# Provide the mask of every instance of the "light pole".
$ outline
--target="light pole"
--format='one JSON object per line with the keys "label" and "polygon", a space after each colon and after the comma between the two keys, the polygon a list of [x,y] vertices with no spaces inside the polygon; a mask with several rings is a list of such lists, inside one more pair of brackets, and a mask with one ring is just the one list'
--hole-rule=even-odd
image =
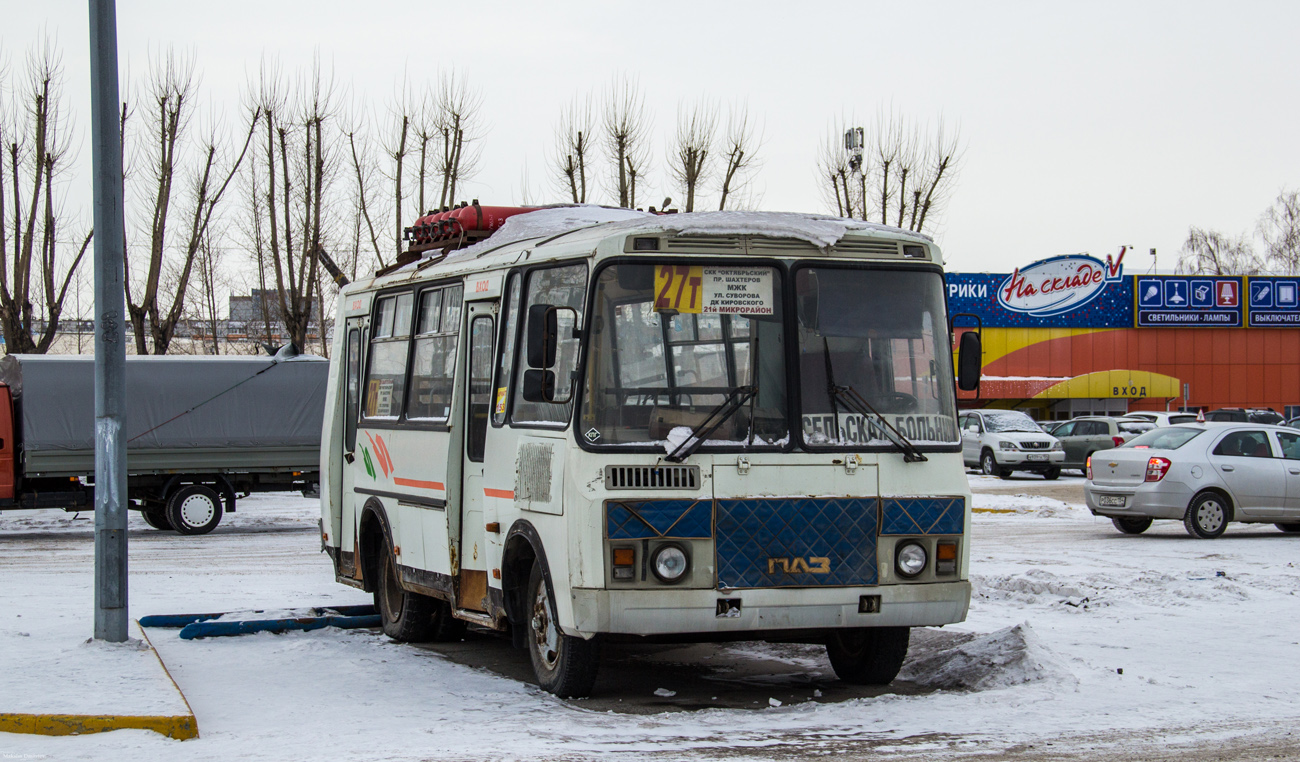
{"label": "light pole", "polygon": [[123,182],[118,112],[119,99],[115,0],[90,0],[92,136],[94,203],[95,385],[95,598],[94,638],[120,643],[127,639],[128,611],[126,508],[127,493],[125,440],[123,432],[125,397],[124,258]]}

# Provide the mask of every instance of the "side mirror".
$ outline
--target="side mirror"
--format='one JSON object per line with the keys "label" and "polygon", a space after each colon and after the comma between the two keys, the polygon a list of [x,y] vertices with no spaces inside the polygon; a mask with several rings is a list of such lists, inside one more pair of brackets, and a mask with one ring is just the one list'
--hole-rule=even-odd
{"label": "side mirror", "polygon": [[558,325],[557,308],[551,305],[539,304],[530,306],[528,314],[527,349],[527,360],[529,368],[552,368],[556,362],[558,341]]}
{"label": "side mirror", "polygon": [[524,372],[522,393],[526,402],[555,402],[555,385],[556,377],[554,371],[539,369],[529,369]]}
{"label": "side mirror", "polygon": [[980,335],[973,331],[968,331],[961,334],[958,355],[958,370],[957,387],[963,391],[973,391],[979,388],[982,369],[982,349]]}

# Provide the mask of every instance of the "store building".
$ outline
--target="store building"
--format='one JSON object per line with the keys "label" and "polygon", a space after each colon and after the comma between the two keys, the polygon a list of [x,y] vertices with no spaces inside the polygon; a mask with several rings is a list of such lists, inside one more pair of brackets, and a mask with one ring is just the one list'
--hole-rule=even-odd
{"label": "store building", "polygon": [[1118,258],[1103,261],[1085,254],[1054,257],[1029,264],[1009,274],[947,274],[949,307],[956,333],[977,329],[983,333],[983,378],[978,392],[957,392],[962,407],[1020,408],[1041,420],[1061,420],[1088,414],[1117,414],[1139,410],[1215,409],[1222,407],[1267,407],[1289,416],[1300,415],[1300,278],[1148,275],[1124,275],[1122,250]]}

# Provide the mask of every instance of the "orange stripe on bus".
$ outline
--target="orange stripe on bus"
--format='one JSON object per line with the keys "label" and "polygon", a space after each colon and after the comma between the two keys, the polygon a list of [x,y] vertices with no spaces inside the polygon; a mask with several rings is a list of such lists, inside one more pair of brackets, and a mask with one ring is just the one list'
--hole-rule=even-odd
{"label": "orange stripe on bus", "polygon": [[515,495],[512,490],[506,490],[486,488],[484,490],[484,496],[509,499],[514,499]]}
{"label": "orange stripe on bus", "polygon": [[396,485],[426,489],[441,490],[445,490],[445,483],[395,477],[393,480]]}

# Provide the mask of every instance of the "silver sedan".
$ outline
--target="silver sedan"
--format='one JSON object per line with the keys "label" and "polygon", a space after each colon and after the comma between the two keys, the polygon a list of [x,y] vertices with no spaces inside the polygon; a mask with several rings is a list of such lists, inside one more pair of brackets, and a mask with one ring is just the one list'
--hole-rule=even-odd
{"label": "silver sedan", "polygon": [[1117,448],[1093,454],[1086,467],[1085,500],[1093,514],[1110,517],[1118,531],[1136,535],[1146,530],[1154,519],[1181,520],[1190,536],[1205,539],[1221,536],[1229,522],[1272,523],[1285,532],[1300,532],[1300,431],[1282,426],[1243,423],[1223,424],[1183,424],[1150,431]]}

